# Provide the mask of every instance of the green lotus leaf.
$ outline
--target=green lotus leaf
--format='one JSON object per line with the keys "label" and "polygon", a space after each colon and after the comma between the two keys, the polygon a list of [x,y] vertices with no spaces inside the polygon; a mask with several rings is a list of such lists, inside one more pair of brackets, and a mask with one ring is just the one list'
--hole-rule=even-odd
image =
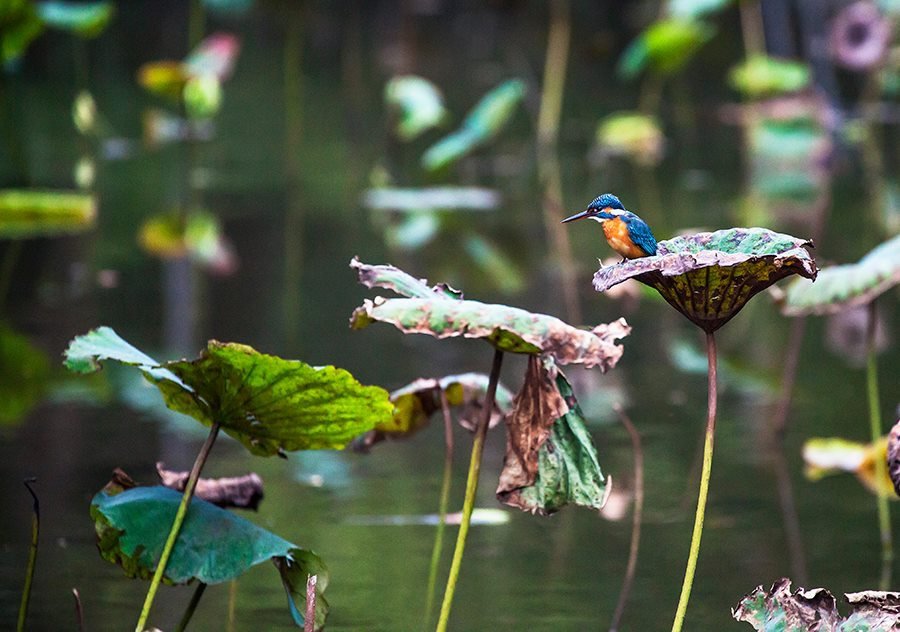
{"label": "green lotus leaf", "polygon": [[358,281],[363,285],[371,289],[377,287],[391,290],[404,297],[417,298],[433,298],[462,299],[462,293],[449,287],[445,284],[438,284],[432,287],[428,286],[427,281],[413,277],[405,272],[391,265],[372,265],[363,263],[355,256],[350,263],[350,267],[357,271]]}
{"label": "green lotus leaf", "polygon": [[[207,584],[216,584],[234,579],[258,563],[273,560],[280,570],[289,596],[289,608],[296,623],[302,627],[305,610],[305,596],[306,572],[320,575],[317,588],[321,593],[327,586],[329,573],[318,556],[234,514],[198,498],[193,498],[165,570],[165,579],[172,584],[183,584],[197,580]],[[159,526],[173,523],[182,494],[162,486],[146,486],[114,493],[108,488],[95,495],[91,503],[91,513],[98,539],[98,547],[103,558],[122,567],[128,576],[144,579],[151,579],[168,535],[168,530]],[[328,610],[327,600],[319,593],[316,603],[316,627],[321,627]],[[298,575],[303,575],[303,590],[292,590]]]}
{"label": "green lotus leaf", "polygon": [[443,97],[439,89],[431,82],[421,77],[411,75],[395,76],[386,84],[384,96],[386,104],[396,113],[396,134],[401,140],[409,141],[414,139],[424,132],[441,124],[448,115],[443,102]]}
{"label": "green lotus leaf", "polygon": [[310,449],[342,449],[351,439],[390,419],[393,408],[386,391],[378,387],[361,385],[347,371],[330,366],[313,367],[302,362],[259,353],[247,345],[211,341],[199,358],[159,364],[124,341],[110,329],[104,327],[74,339],[66,353],[66,366],[77,371],[96,370],[101,360],[109,359],[137,366],[162,393],[167,407],[196,419],[207,425],[217,421],[225,432],[238,440],[254,454],[269,456],[287,451]]}
{"label": "green lotus leaf", "polygon": [[522,80],[512,79],[504,82],[486,94],[466,116],[460,128],[431,146],[423,155],[421,161],[424,168],[429,171],[437,171],[456,161],[487,142],[500,132],[512,116],[518,104],[523,100],[525,93],[525,85]]}
{"label": "green lotus leaf", "polygon": [[26,337],[14,331],[4,324],[0,323],[0,426],[14,423],[20,420],[42,399],[47,388],[50,375],[50,363],[46,355],[32,344]]}
{"label": "green lotus leaf", "polygon": [[786,315],[829,314],[838,312],[848,308],[868,304],[884,292],[900,282],[900,234],[874,248],[856,263],[832,266],[820,270],[818,280],[812,287],[802,286],[794,282],[787,286],[782,305],[782,310]]}
{"label": "green lotus leaf", "polygon": [[800,91],[808,87],[811,80],[811,73],[809,67],[803,63],[762,55],[752,55],[729,72],[729,80],[732,86],[743,94],[752,98],[776,95]]}
{"label": "green lotus leaf", "polygon": [[379,297],[373,301],[368,299],[351,315],[351,328],[360,329],[375,321],[390,323],[405,333],[420,333],[442,338],[461,336],[486,340],[499,350],[514,353],[551,355],[560,364],[582,363],[589,367],[598,366],[604,371],[615,366],[622,354],[622,347],[614,343],[631,331],[624,319],[596,327],[591,331],[577,329],[554,317],[499,304],[488,304],[470,300],[448,300],[444,298],[418,298],[386,299]]}
{"label": "green lotus leaf", "polygon": [[757,632],[892,632],[900,623],[900,592],[866,591],[844,594],[850,608],[850,614],[845,618],[838,612],[834,596],[824,588],[791,590],[791,580],[783,578],[775,582],[768,591],[760,586],[744,597],[732,613],[735,620],[750,623]]}
{"label": "green lotus leaf", "polygon": [[444,186],[413,188],[404,188],[381,186],[367,190],[364,196],[364,205],[372,210],[410,213],[426,211],[462,210],[483,211],[497,209],[502,198],[497,190],[483,187],[461,186]]}
{"label": "green lotus leaf", "polygon": [[888,496],[894,496],[894,486],[887,470],[881,479],[877,476],[876,460],[887,460],[888,439],[885,437],[873,443],[866,444],[839,438],[822,438],[814,437],[805,441],[802,449],[805,476],[814,482],[835,473],[844,472],[854,474],[866,489],[874,493],[882,493]]}
{"label": "green lotus leaf", "polygon": [[585,426],[584,416],[565,377],[556,367],[554,361],[530,357],[524,385],[513,403],[513,408],[506,419],[507,445],[503,468],[496,493],[500,501],[528,512],[544,515],[554,513],[570,502],[598,510],[605,504],[609,489],[599,465],[596,450]]}
{"label": "green lotus leaf", "polygon": [[[459,423],[468,429],[474,430],[482,410],[489,380],[487,375],[479,373],[467,373],[456,375],[450,375],[439,379],[429,378],[420,378],[403,387],[392,392],[390,398],[394,405],[394,413],[389,421],[379,424],[371,431],[356,441],[353,446],[364,451],[387,438],[405,438],[414,434],[426,426],[432,416],[442,408],[441,395],[443,391],[449,406],[462,409],[457,418]],[[512,403],[512,393],[502,384],[498,383],[490,425],[494,426],[502,420]]]}
{"label": "green lotus leaf", "polygon": [[40,18],[34,5],[30,0],[6,0],[0,4],[0,62],[8,66],[16,62],[24,53],[33,40],[41,34],[45,27],[44,23]]}
{"label": "green lotus leaf", "polygon": [[50,236],[84,231],[93,227],[97,212],[96,200],[93,195],[71,192],[9,189],[0,191],[0,238],[24,238]]}
{"label": "green lotus leaf", "polygon": [[237,264],[232,247],[223,233],[220,222],[216,216],[206,211],[194,210],[184,216],[176,214],[165,214],[155,215],[147,219],[140,228],[138,238],[141,247],[148,253],[163,259],[181,258],[187,256],[199,264],[212,270],[227,273],[233,270]]}
{"label": "green lotus leaf", "polygon": [[636,112],[625,111],[611,114],[602,120],[598,127],[596,136],[598,145],[602,151],[624,155],[635,161],[639,164],[651,166],[657,164],[661,158],[665,139],[658,122],[656,118]]}
{"label": "green lotus leaf", "polygon": [[733,4],[734,0],[668,0],[667,6],[669,15],[676,18],[687,19],[694,19],[707,16],[722,10]]}
{"label": "green lotus leaf", "polygon": [[755,295],[786,276],[796,274],[813,280],[816,276],[816,265],[806,248],[811,246],[810,242],[761,228],[733,228],[709,233],[698,233],[659,242],[657,255],[630,260],[600,269],[595,273],[593,282],[596,290],[602,292],[630,278],[634,278],[657,290],[668,303],[705,331],[712,332],[726,323]]}
{"label": "green lotus leaf", "polygon": [[680,70],[700,47],[714,35],[715,27],[700,21],[680,18],[668,18],[654,23],[642,32],[623,52],[618,65],[617,72],[622,78],[631,79],[648,69],[660,75],[670,75]]}
{"label": "green lotus leaf", "polygon": [[36,5],[39,16],[48,27],[68,31],[84,38],[93,38],[99,36],[109,24],[115,12],[115,6],[113,2],[105,1],[83,2],[73,2],[58,0],[40,2]]}

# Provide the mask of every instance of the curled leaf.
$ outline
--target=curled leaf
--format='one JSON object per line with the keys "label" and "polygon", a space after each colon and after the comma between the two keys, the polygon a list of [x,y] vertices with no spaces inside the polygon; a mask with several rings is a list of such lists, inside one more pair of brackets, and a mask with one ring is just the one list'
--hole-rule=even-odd
{"label": "curled leaf", "polygon": [[598,270],[594,276],[594,289],[602,292],[630,278],[634,278],[657,290],[668,303],[705,331],[715,331],[733,317],[753,296],[786,276],[798,274],[809,279],[816,278],[816,264],[805,248],[812,246],[810,242],[761,228],[734,228],[715,232],[693,234],[659,242],[657,255],[630,260]]}
{"label": "curled leaf", "polygon": [[850,613],[845,619],[837,610],[835,597],[825,588],[806,589],[800,588],[792,592],[790,579],[783,578],[775,582],[768,591],[761,586],[746,595],[731,613],[736,620],[750,623],[758,632],[848,632],[852,631],[887,632],[898,629],[900,625],[900,593],[894,592],[868,591],[844,594],[850,608]]}
{"label": "curled leaf", "polygon": [[782,312],[791,316],[814,314],[818,315],[834,313],[855,306],[866,305],[890,288],[900,283],[900,234],[874,248],[856,263],[832,266],[820,270],[817,282],[813,285],[806,284],[800,285],[796,281],[787,286],[782,305]]}
{"label": "curled leaf", "polygon": [[439,125],[448,115],[443,102],[443,97],[439,89],[431,82],[421,77],[413,75],[394,76],[385,87],[384,99],[388,106],[394,110],[396,117],[395,131],[398,137],[405,141],[413,140],[424,132]]}
{"label": "curled leaf", "polygon": [[363,263],[355,256],[350,263],[350,267],[356,270],[358,275],[358,281],[363,285],[371,289],[378,287],[391,290],[405,297],[422,298],[437,298],[462,299],[462,293],[444,284],[439,284],[429,288],[426,280],[418,279],[391,265],[372,265]]}
{"label": "curled leaf", "polygon": [[88,39],[96,37],[103,32],[111,20],[115,12],[115,6],[113,2],[107,1],[81,2],[73,2],[62,0],[52,0],[36,3],[37,12],[41,19],[48,27],[68,31],[80,37]]}
{"label": "curled leaf", "polygon": [[559,364],[583,363],[587,367],[600,366],[604,371],[615,366],[622,354],[622,348],[615,341],[628,335],[630,328],[624,319],[597,326],[591,331],[577,329],[554,317],[504,305],[483,303],[470,300],[451,301],[444,298],[400,298],[386,299],[379,297],[373,301],[368,299],[351,315],[351,328],[360,329],[375,321],[390,323],[405,333],[420,333],[442,338],[461,336],[468,338],[484,339],[501,351],[530,354],[545,354],[554,357]]}
{"label": "curled leaf", "polygon": [[[319,587],[323,591],[327,585],[327,572],[321,559],[312,552],[301,548],[243,518],[198,498],[193,498],[165,571],[165,580],[175,584],[183,584],[198,580],[207,584],[216,584],[234,579],[256,564],[272,559],[280,569],[294,565],[304,568],[315,567],[324,579]],[[148,579],[152,576],[168,535],[167,529],[159,527],[173,522],[182,494],[162,486],[134,487],[126,490],[118,483],[95,495],[91,502],[91,513],[98,539],[98,547],[103,558],[122,567],[128,576]],[[289,608],[296,621],[296,598],[305,603],[305,595],[297,595],[291,590],[290,577],[282,571],[282,579],[289,597]],[[317,600],[317,624],[324,619],[328,606],[323,597]]]}
{"label": "curled leaf", "polygon": [[715,34],[715,27],[701,21],[677,17],[673,17],[655,22],[645,29],[623,52],[618,64],[617,71],[620,76],[627,79],[632,79],[647,69],[662,75],[672,74],[680,70],[699,48]]}
{"label": "curled leaf", "polygon": [[887,459],[888,438],[883,438],[869,445],[840,438],[811,438],[804,443],[802,453],[805,465],[805,475],[811,480],[816,481],[826,476],[839,472],[853,473],[870,492],[889,494],[893,491],[893,485],[888,475],[879,480],[877,476],[876,461]]}
{"label": "curled leaf", "polygon": [[507,447],[497,492],[500,501],[532,513],[553,514],[569,502],[599,510],[604,504],[610,488],[600,469],[595,448],[584,425],[584,418],[568,382],[552,361],[545,362],[530,356],[524,384],[514,401],[512,410],[507,417]]}
{"label": "curled leaf", "polygon": [[[258,474],[252,472],[242,476],[213,479],[201,478],[197,481],[194,495],[217,506],[224,508],[230,507],[257,510],[260,502],[263,497],[263,483]],[[163,486],[178,491],[183,491],[190,474],[188,471],[179,471],[165,470],[162,462],[157,462],[156,467],[158,475]]]}
{"label": "curled leaf", "polygon": [[64,191],[22,190],[0,190],[0,238],[24,238],[81,232],[93,227],[97,213],[97,202],[93,195]]}
{"label": "curled leaf", "polygon": [[658,164],[662,156],[665,138],[656,118],[636,112],[625,111],[611,114],[601,121],[596,132],[597,143],[601,151],[625,156],[642,165],[651,166]]}
{"label": "curled leaf", "polygon": [[751,56],[737,66],[733,68],[729,74],[730,84],[744,94],[753,98],[795,92],[805,89],[810,83],[811,75],[809,67],[804,63],[757,54]]}
{"label": "curled leaf", "polygon": [[302,362],[263,354],[246,345],[210,341],[206,349],[197,359],[176,361],[159,364],[123,340],[111,329],[104,327],[74,339],[66,353],[66,366],[81,373],[96,369],[102,359],[110,359],[137,366],[162,393],[167,407],[192,417],[207,425],[218,422],[224,431],[238,440],[254,454],[269,456],[299,449],[342,449],[350,440],[389,418],[393,408],[386,391],[378,387],[361,385],[347,371],[331,366],[313,367]]}

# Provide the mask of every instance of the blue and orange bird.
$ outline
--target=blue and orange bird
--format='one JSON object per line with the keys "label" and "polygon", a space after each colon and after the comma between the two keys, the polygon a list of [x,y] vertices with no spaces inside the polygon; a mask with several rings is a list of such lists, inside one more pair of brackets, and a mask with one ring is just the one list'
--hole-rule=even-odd
{"label": "blue and orange bird", "polygon": [[612,249],[623,256],[623,260],[656,255],[657,249],[657,243],[650,228],[640,217],[624,208],[618,197],[610,193],[604,193],[593,200],[585,210],[566,218],[561,222],[565,223],[584,218],[589,218],[599,222],[602,227],[607,241]]}

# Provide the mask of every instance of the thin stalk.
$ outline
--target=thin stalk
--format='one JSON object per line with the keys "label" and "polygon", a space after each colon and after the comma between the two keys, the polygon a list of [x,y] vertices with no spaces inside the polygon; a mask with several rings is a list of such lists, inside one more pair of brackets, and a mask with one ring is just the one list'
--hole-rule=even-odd
{"label": "thin stalk", "polygon": [[145,628],[155,596],[165,572],[166,567],[186,516],[190,502],[195,490],[200,474],[218,434],[220,427],[219,422],[214,422],[207,437],[196,458],[185,486],[184,492],[155,571],[142,608],[139,619],[135,628],[135,632],[143,632]]}
{"label": "thin stalk", "polygon": [[202,582],[199,582],[185,611],[174,632],[184,632],[193,615],[200,600],[205,591],[207,584]]}
{"label": "thin stalk", "polygon": [[12,240],[8,245],[0,263],[0,315],[1,317],[5,309],[6,302],[12,282],[15,266],[22,251],[24,242],[21,240]]}
{"label": "thin stalk", "polygon": [[550,4],[550,22],[537,127],[537,157],[539,176],[544,191],[542,207],[545,229],[550,237],[553,256],[559,263],[567,317],[570,322],[581,322],[581,311],[576,284],[576,269],[572,255],[568,232],[559,221],[564,212],[561,175],[558,153],[558,140],[571,37],[571,14],[568,0],[553,0]]}
{"label": "thin stalk", "polygon": [[781,381],[782,389],[776,410],[770,422],[770,427],[773,435],[779,439],[783,439],[791,406],[806,326],[806,316],[801,316],[793,319],[788,337],[787,350],[785,354]]}
{"label": "thin stalk", "polygon": [[77,629],[78,632],[84,632],[85,629],[84,624],[84,620],[83,607],[81,601],[79,592],[77,588],[73,588],[72,591],[75,603],[75,609]]}
{"label": "thin stalk", "polygon": [[708,360],[708,411],[700,486],[688,561],[678,605],[671,632],[681,632],[689,600],[698,559],[708,493],[713,453],[717,403],[717,362],[715,338],[713,332],[707,332],[706,336]]}
{"label": "thin stalk", "polygon": [[315,632],[316,595],[317,575],[310,575],[307,580],[306,603],[306,608],[304,624],[304,632]]}
{"label": "thin stalk", "polygon": [[634,503],[632,515],[632,529],[629,556],[622,587],[616,607],[610,625],[610,632],[616,632],[629,596],[635,575],[637,559],[639,549],[644,495],[644,474],[643,453],[640,435],[628,416],[618,403],[613,407],[630,436],[634,457]]}
{"label": "thin stalk", "polygon": [[26,487],[33,500],[32,535],[30,546],[24,586],[18,615],[17,628],[17,632],[23,632],[25,629],[25,625],[36,564],[40,526],[40,513],[39,500],[31,486],[36,480],[35,478],[30,478],[23,481]]}
{"label": "thin stalk", "polygon": [[446,524],[446,516],[449,503],[449,495],[451,487],[451,479],[453,459],[453,422],[446,394],[443,388],[440,388],[440,397],[444,423],[445,447],[445,454],[443,476],[439,504],[439,518],[430,562],[424,620],[425,628],[430,624],[433,610],[436,583],[439,564],[443,547],[443,540]]}
{"label": "thin stalk", "polygon": [[234,632],[236,621],[236,610],[237,584],[237,579],[232,579],[229,584],[226,632]]}
{"label": "thin stalk", "polygon": [[204,7],[201,0],[190,0],[189,6],[188,27],[188,46],[189,50],[193,50],[199,43],[202,40],[206,25],[206,16]]}
{"label": "thin stalk", "polygon": [[739,7],[742,33],[746,56],[765,54],[766,49],[764,28],[759,3],[757,0],[740,0]]}
{"label": "thin stalk", "polygon": [[494,405],[496,391],[504,353],[496,348],[494,355],[485,401],[484,414],[476,429],[468,473],[461,521],[436,631],[444,632],[447,628],[455,590],[458,578],[476,496],[484,443]]}
{"label": "thin stalk", "polygon": [[[877,315],[874,300],[868,305],[867,342],[867,386],[871,439],[873,443],[878,442],[883,435],[880,411],[880,400],[878,386],[878,376],[876,346],[876,329]],[[882,566],[880,590],[887,590],[890,580],[892,563],[894,555],[891,528],[891,522],[887,494],[878,486],[877,498],[878,521],[880,533]],[[884,481],[887,476],[887,468],[886,459],[875,458],[875,473],[876,481]]]}

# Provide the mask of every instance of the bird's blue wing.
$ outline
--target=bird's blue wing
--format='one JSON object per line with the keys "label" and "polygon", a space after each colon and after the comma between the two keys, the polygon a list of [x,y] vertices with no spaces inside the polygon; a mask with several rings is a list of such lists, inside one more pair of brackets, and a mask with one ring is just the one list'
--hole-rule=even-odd
{"label": "bird's blue wing", "polygon": [[638,217],[633,216],[627,224],[629,236],[633,242],[649,255],[656,255],[657,249],[657,243],[648,225]]}

